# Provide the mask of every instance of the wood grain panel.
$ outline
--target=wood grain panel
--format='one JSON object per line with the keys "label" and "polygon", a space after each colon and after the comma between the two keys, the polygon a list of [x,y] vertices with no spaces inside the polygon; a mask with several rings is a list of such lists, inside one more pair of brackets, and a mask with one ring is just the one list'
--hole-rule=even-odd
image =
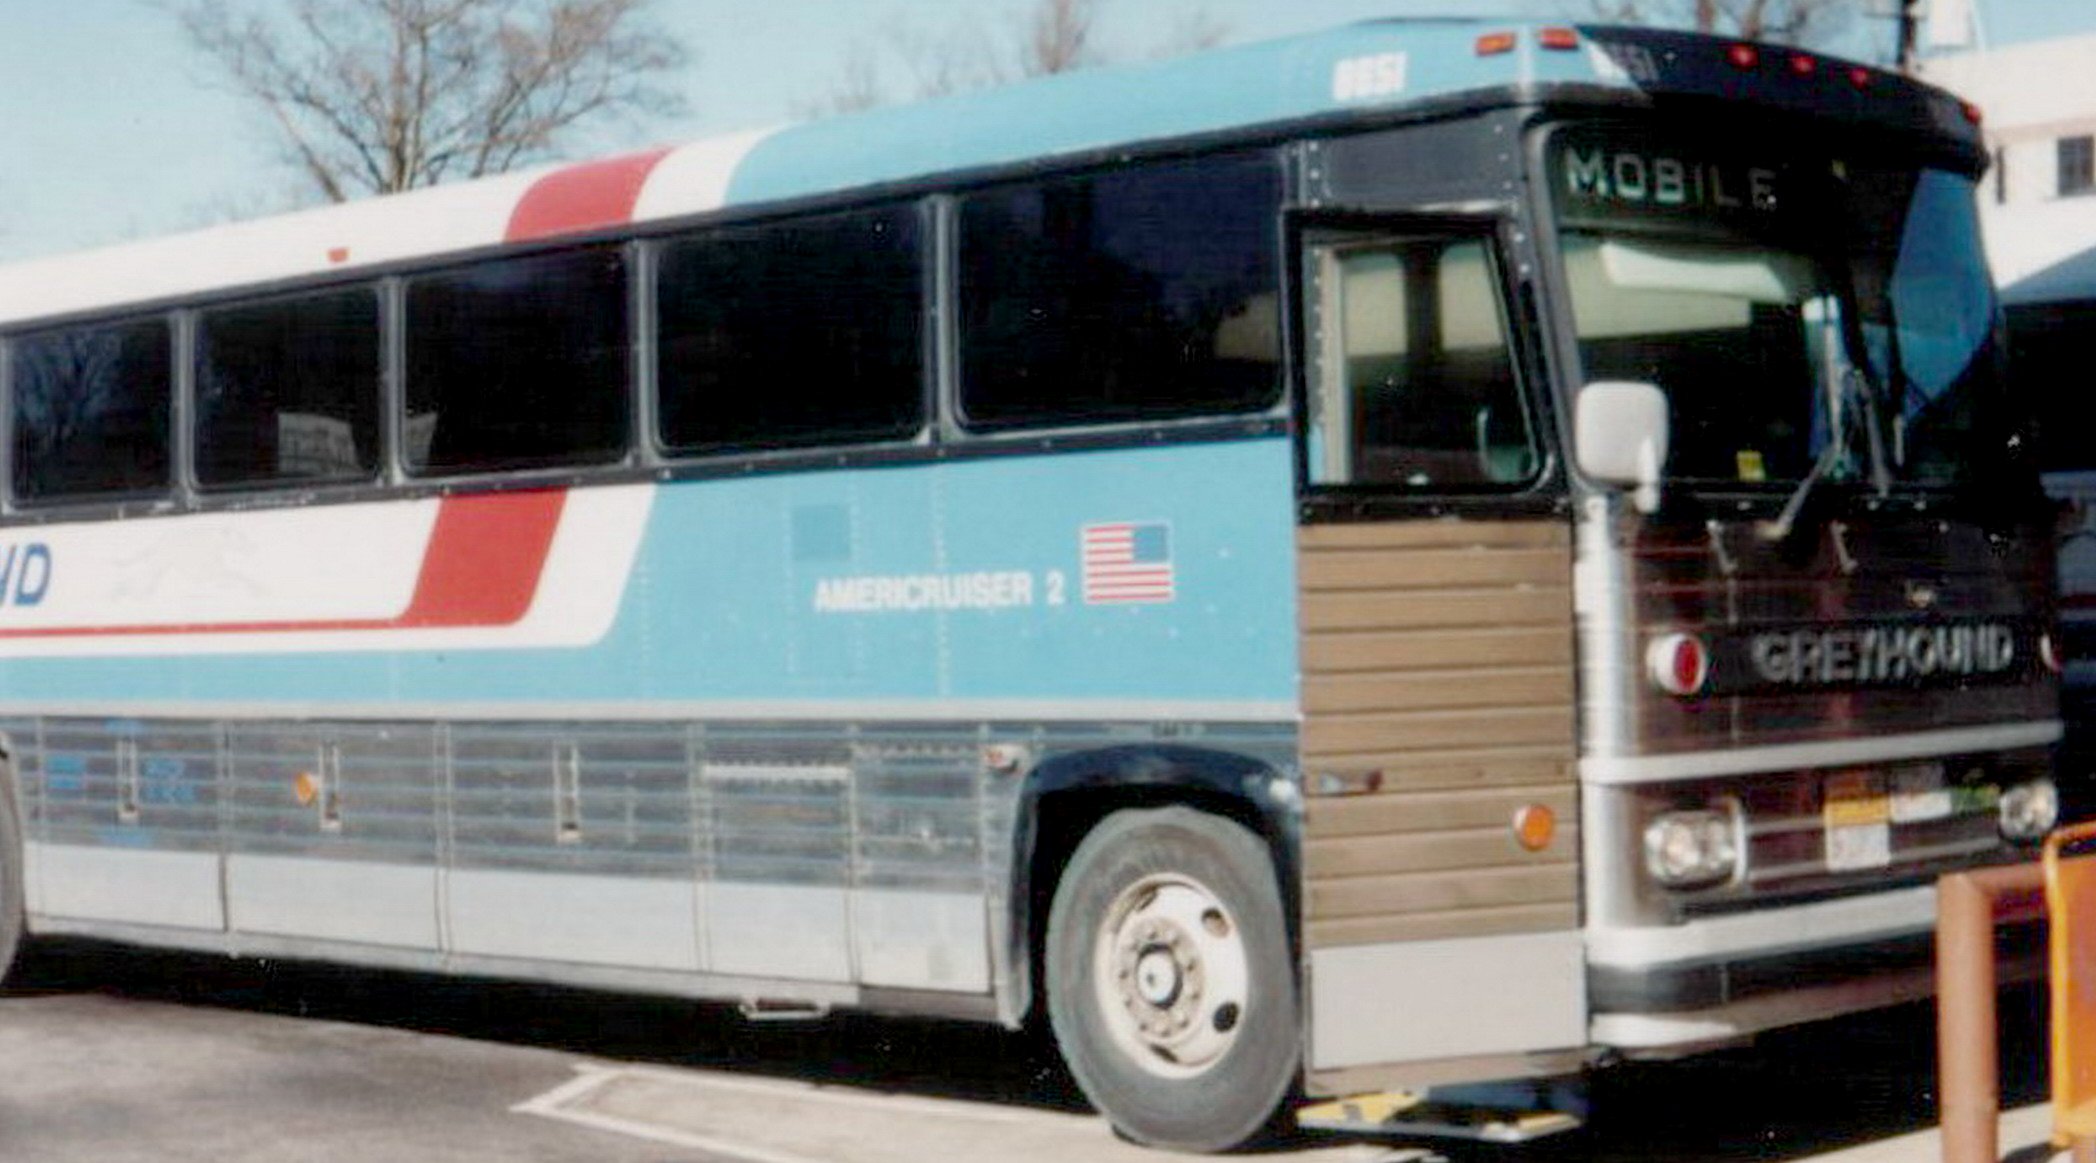
{"label": "wood grain panel", "polygon": [[[1526,855],[1515,841],[1510,813],[1490,826],[1390,833],[1337,838],[1314,838],[1306,847],[1307,872],[1314,878],[1336,878],[1469,868],[1488,868],[1517,863]],[[1577,851],[1577,833],[1569,826],[1558,833],[1567,851]]]}
{"label": "wood grain panel", "polygon": [[1320,919],[1456,910],[1463,908],[1555,903],[1567,900],[1564,881],[1577,871],[1575,864],[1567,863],[1533,863],[1522,866],[1337,878],[1311,882],[1310,917]]}
{"label": "wood grain panel", "polygon": [[1488,908],[1473,908],[1443,913],[1421,913],[1310,921],[1306,935],[1312,947],[1455,938],[1567,929],[1579,925],[1577,902],[1568,902]]}
{"label": "wood grain panel", "polygon": [[1427,629],[1398,632],[1350,632],[1305,634],[1303,641],[1303,665],[1312,677],[1336,676],[1351,671],[1394,671],[1467,667],[1569,665],[1574,658],[1572,637],[1555,624],[1536,628],[1476,628],[1464,630]]}
{"label": "wood grain panel", "polygon": [[1569,605],[1569,588],[1482,588],[1361,591],[1337,591],[1305,594],[1302,609],[1304,631],[1442,629],[1453,627],[1487,629],[1511,625],[1551,624]]}
{"label": "wood grain panel", "polygon": [[1309,591],[1416,589],[1435,587],[1496,588],[1524,585],[1547,589],[1564,585],[1565,552],[1557,547],[1504,549],[1486,553],[1474,547],[1411,549],[1371,549],[1340,553],[1328,552],[1304,559],[1300,583]]}
{"label": "wood grain panel", "polygon": [[[1300,534],[1304,762],[1308,791],[1305,858],[1306,937],[1312,947],[1564,929],[1578,924],[1574,671],[1570,525],[1555,521],[1430,521],[1308,526]],[[1526,852],[1511,834],[1515,813],[1531,803],[1549,808],[1561,823],[1544,852]]]}
{"label": "wood grain panel", "polygon": [[1304,710],[1314,716],[1520,706],[1550,708],[1563,691],[1564,666],[1551,667],[1444,670],[1315,676],[1305,680],[1303,696]]}
{"label": "wood grain panel", "polygon": [[1444,791],[1416,791],[1409,794],[1324,796],[1312,798],[1307,805],[1313,847],[1328,840],[1362,836],[1391,836],[1405,833],[1508,825],[1519,807],[1539,803],[1551,809],[1561,819],[1571,819],[1577,807],[1576,790],[1565,783],[1544,786],[1462,787]]}

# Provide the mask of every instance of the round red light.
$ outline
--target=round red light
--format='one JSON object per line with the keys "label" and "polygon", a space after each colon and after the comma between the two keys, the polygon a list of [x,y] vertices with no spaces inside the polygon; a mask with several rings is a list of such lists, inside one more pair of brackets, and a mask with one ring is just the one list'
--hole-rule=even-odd
{"label": "round red light", "polygon": [[1750,70],[1758,67],[1760,60],[1760,50],[1752,44],[1737,43],[1728,47],[1726,55],[1728,60],[1734,67],[1744,70]]}
{"label": "round red light", "polygon": [[1849,80],[1852,86],[1860,90],[1868,88],[1872,82],[1872,74],[1867,68],[1860,66],[1855,66],[1850,68],[1848,75]]}
{"label": "round red light", "polygon": [[1962,112],[1967,121],[1976,126],[1981,124],[1983,119],[1983,111],[1978,104],[1971,102],[1963,102],[1962,107]]}
{"label": "round red light", "polygon": [[1647,666],[1652,682],[1666,693],[1681,697],[1692,696],[1702,691],[1709,679],[1710,661],[1708,649],[1701,639],[1694,635],[1677,633],[1663,636],[1652,641],[1647,652]]}
{"label": "round red light", "polygon": [[1788,59],[1788,69],[1794,75],[1800,77],[1809,77],[1815,73],[1818,65],[1817,59],[1805,54],[1792,54]]}

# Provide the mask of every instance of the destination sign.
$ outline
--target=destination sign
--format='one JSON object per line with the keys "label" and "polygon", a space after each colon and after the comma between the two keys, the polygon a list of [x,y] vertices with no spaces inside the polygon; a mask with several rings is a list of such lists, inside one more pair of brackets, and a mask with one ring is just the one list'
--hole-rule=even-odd
{"label": "destination sign", "polygon": [[1771,225],[1798,215],[1803,191],[1796,169],[1779,158],[1632,132],[1573,126],[1556,133],[1547,152],[1547,176],[1565,219],[1587,223],[1663,221]]}

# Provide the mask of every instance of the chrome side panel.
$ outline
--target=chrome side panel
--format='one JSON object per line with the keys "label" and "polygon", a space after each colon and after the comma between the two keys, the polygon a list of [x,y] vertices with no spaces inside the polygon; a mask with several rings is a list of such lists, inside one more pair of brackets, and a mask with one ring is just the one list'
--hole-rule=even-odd
{"label": "chrome side panel", "polygon": [[689,777],[689,731],[677,724],[479,724],[449,727],[447,789],[440,799],[448,816],[445,905],[450,950],[456,953],[693,970],[702,968],[698,947],[695,802]]}
{"label": "chrome side panel", "polygon": [[212,853],[117,849],[30,840],[25,842],[25,871],[32,879],[38,911],[47,915],[155,926],[173,930],[217,931],[224,923],[219,901],[220,860]]}
{"label": "chrome side panel", "polygon": [[117,720],[76,715],[7,719],[22,774],[34,928],[184,947],[307,956],[718,997],[788,999],[823,1005],[874,1004],[884,1009],[1016,1019],[1025,1012],[1024,944],[1010,931],[1016,819],[1026,768],[986,770],[985,743],[1038,763],[1069,753],[1144,741],[1203,742],[1285,769],[1297,738],[1292,724],[1053,720],[927,722],[922,720],[444,721]]}
{"label": "chrome side panel", "polygon": [[224,727],[228,835],[241,837],[227,852],[225,867],[226,925],[233,930],[427,948],[438,940],[438,793],[442,777],[435,730],[427,724],[371,723],[367,724],[229,724]]}

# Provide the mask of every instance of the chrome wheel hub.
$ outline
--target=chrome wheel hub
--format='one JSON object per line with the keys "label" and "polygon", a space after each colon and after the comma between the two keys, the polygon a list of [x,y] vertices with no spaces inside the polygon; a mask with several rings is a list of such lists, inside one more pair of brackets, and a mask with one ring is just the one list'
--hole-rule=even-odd
{"label": "chrome wheel hub", "polygon": [[1229,1052],[1241,1027],[1249,984],[1249,966],[1238,924],[1214,893],[1192,879],[1170,874],[1145,878],[1122,892],[1108,910],[1095,944],[1097,1002],[1116,1044],[1146,1070],[1165,1077],[1187,1077],[1201,1073]]}

